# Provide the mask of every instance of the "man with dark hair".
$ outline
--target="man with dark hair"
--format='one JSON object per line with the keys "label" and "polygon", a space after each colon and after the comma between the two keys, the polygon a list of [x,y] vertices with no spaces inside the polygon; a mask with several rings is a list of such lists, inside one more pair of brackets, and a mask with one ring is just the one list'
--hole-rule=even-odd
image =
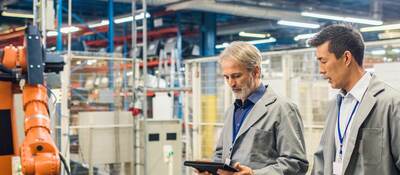
{"label": "man with dark hair", "polygon": [[316,47],[316,56],[319,63],[320,72],[324,78],[328,80],[332,88],[341,89],[336,98],[329,103],[326,121],[319,147],[314,155],[314,164],[312,172],[313,175],[329,175],[333,174],[342,175],[369,175],[383,175],[400,174],[400,93],[385,83],[381,81],[374,75],[365,71],[362,65],[364,54],[364,45],[362,35],[350,26],[338,25],[332,25],[322,30],[310,41],[310,45]]}

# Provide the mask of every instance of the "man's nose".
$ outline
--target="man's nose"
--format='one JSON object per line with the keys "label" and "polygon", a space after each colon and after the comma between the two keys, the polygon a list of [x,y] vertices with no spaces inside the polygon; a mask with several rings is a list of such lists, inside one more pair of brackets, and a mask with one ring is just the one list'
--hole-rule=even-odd
{"label": "man's nose", "polygon": [[326,74],[326,70],[325,67],[320,64],[319,67],[319,72],[321,75],[325,75]]}
{"label": "man's nose", "polygon": [[229,79],[228,80],[228,85],[231,87],[235,87],[236,83],[236,81],[231,78]]}

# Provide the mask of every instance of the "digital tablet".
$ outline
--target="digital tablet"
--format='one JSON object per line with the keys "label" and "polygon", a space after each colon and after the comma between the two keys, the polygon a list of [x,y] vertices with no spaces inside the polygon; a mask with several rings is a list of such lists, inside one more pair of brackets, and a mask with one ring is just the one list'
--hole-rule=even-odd
{"label": "digital tablet", "polygon": [[238,170],[226,164],[222,163],[213,162],[195,161],[185,161],[184,164],[185,166],[189,166],[194,168],[201,172],[207,171],[208,172],[216,175],[218,169],[234,172],[238,172]]}

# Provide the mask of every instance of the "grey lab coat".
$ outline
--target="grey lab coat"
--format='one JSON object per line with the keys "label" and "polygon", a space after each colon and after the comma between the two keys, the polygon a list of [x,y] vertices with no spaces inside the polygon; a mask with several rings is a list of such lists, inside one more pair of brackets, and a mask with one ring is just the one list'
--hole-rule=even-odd
{"label": "grey lab coat", "polygon": [[230,153],[232,150],[232,163],[239,162],[243,165],[251,167],[256,174],[269,175],[298,175],[305,174],[308,168],[308,162],[306,159],[306,154],[303,133],[303,125],[297,107],[292,103],[287,100],[277,96],[269,87],[266,92],[258,102],[254,106],[247,116],[238,133],[237,138],[231,150],[232,143],[233,121],[234,106],[233,105],[227,110],[223,129],[217,145],[214,157],[214,161],[221,162],[225,162],[226,158],[230,158]]}
{"label": "grey lab coat", "polygon": [[[351,127],[351,131],[349,135],[345,156],[343,159],[343,166],[342,173],[346,175],[389,175],[400,174],[400,93],[385,83],[379,80],[373,75],[359,107],[358,111],[355,115]],[[334,162],[336,149],[335,142],[335,137],[338,107],[336,100],[331,102],[325,126],[318,150],[314,155],[314,164],[312,172],[313,175],[332,175],[332,163]]]}

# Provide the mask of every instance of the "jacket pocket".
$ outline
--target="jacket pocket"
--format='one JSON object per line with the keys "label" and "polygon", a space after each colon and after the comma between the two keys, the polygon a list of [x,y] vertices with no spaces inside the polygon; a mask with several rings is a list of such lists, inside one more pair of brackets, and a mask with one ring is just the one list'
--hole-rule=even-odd
{"label": "jacket pocket", "polygon": [[382,159],[383,139],[383,129],[381,128],[363,128],[362,131],[362,136],[360,142],[360,156],[361,156],[364,163],[365,164],[371,164],[375,165],[380,163]]}
{"label": "jacket pocket", "polygon": [[251,143],[251,150],[249,156],[251,162],[265,163],[270,161],[270,159],[275,159],[275,157],[277,157],[275,138],[274,133],[271,131],[267,131],[255,128],[250,128],[249,132],[252,136],[248,143]]}

